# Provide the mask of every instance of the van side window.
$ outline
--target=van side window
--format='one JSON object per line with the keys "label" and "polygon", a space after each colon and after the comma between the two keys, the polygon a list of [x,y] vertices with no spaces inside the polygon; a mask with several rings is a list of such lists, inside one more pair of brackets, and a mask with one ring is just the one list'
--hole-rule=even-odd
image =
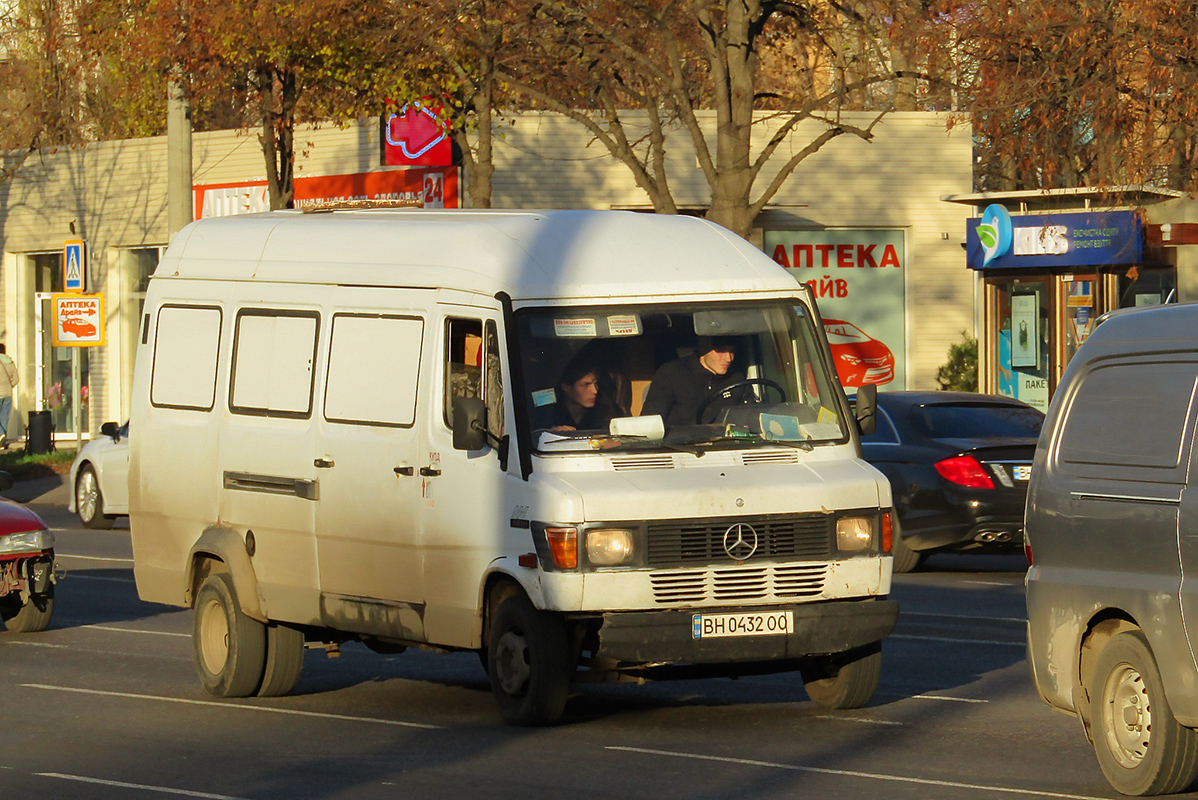
{"label": "van side window", "polygon": [[411,427],[414,422],[424,321],[418,317],[336,314],[332,320],[328,370],[325,392],[324,417],[330,421],[396,427]]}
{"label": "van side window", "polygon": [[1182,445],[1188,411],[1195,388],[1196,365],[1180,363],[1133,363],[1098,368],[1084,378],[1070,406],[1060,445],[1059,460],[1065,463],[1165,469],[1176,469],[1182,461]]}
{"label": "van side window", "polygon": [[485,383],[485,399],[487,410],[487,423],[490,434],[496,439],[501,439],[504,434],[504,416],[505,412],[501,366],[496,325],[493,320],[488,320],[486,324],[485,357],[486,368]]}
{"label": "van side window", "polygon": [[166,305],[159,309],[155,331],[150,391],[150,403],[158,407],[210,411],[215,405],[216,380],[222,318],[222,311],[216,307]]}
{"label": "van side window", "polygon": [[483,372],[482,368],[484,351],[483,328],[481,320],[449,319],[447,323],[446,384],[444,388],[445,406],[445,422],[452,427],[454,400],[459,397],[483,398]]}
{"label": "van side window", "polygon": [[235,328],[230,400],[230,410],[238,414],[301,418],[310,417],[312,407],[313,383],[319,316],[316,312],[253,309],[239,311]]}

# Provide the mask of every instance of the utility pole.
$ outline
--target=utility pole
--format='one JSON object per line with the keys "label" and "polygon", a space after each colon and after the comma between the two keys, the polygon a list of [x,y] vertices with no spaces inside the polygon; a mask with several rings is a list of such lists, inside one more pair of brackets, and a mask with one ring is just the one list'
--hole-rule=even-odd
{"label": "utility pole", "polygon": [[183,227],[194,220],[193,205],[191,121],[190,108],[184,93],[182,76],[177,69],[168,85],[168,118],[167,122],[168,170],[168,237],[172,238]]}

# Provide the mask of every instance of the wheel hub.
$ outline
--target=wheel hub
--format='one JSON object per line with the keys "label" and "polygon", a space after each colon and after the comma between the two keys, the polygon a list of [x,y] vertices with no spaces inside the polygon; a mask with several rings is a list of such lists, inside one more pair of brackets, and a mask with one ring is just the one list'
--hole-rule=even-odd
{"label": "wheel hub", "polygon": [[211,600],[201,609],[200,632],[201,653],[205,668],[211,675],[218,675],[222,672],[227,661],[229,649],[229,626],[223,610],[217,602]]}
{"label": "wheel hub", "polygon": [[504,692],[514,696],[522,693],[526,688],[531,672],[528,660],[527,643],[524,637],[515,631],[508,631],[500,637],[495,655],[496,678]]}
{"label": "wheel hub", "polygon": [[77,496],[77,506],[81,515],[89,519],[94,515],[96,510],[97,490],[95,478],[91,472],[85,472],[80,478]]}
{"label": "wheel hub", "polygon": [[1112,753],[1122,766],[1133,769],[1142,762],[1147,753],[1151,735],[1151,704],[1143,678],[1139,672],[1129,664],[1121,664],[1108,678],[1104,687],[1104,701],[1108,708],[1105,734]]}

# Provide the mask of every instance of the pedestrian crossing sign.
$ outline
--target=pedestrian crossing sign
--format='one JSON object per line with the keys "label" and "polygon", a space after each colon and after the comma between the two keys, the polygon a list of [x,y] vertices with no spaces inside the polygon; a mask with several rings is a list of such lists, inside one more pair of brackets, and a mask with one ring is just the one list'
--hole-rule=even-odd
{"label": "pedestrian crossing sign", "polygon": [[85,270],[85,249],[83,240],[74,240],[64,242],[63,272],[64,276],[63,291],[81,293],[85,290],[84,280]]}

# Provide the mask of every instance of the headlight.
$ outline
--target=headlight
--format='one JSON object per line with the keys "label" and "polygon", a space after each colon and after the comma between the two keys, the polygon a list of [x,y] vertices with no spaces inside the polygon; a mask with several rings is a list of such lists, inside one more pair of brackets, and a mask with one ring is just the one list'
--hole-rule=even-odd
{"label": "headlight", "polygon": [[50,531],[43,529],[39,530],[17,533],[0,536],[0,553],[38,552],[52,549],[54,542],[54,537]]}
{"label": "headlight", "polygon": [[633,531],[622,529],[596,529],[586,532],[586,550],[588,563],[593,566],[616,566],[628,563],[633,559]]}
{"label": "headlight", "polygon": [[836,536],[838,550],[845,552],[860,552],[870,549],[872,545],[875,520],[871,517],[846,517],[836,520]]}

